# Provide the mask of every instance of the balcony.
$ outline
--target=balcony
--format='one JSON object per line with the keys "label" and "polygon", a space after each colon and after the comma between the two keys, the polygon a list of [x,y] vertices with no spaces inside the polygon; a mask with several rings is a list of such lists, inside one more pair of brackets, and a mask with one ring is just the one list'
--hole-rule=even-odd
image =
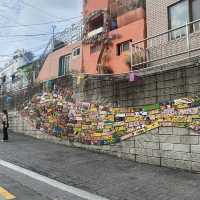
{"label": "balcony", "polygon": [[88,33],[87,38],[89,39],[98,35],[104,32],[104,27],[99,27],[101,28],[98,28]]}
{"label": "balcony", "polygon": [[160,34],[155,36],[150,37],[138,42],[132,43],[131,48],[131,71],[139,70],[141,74],[149,74],[180,67],[182,62],[183,66],[186,62],[197,61],[199,62],[200,52],[200,20],[197,20],[180,27]]}

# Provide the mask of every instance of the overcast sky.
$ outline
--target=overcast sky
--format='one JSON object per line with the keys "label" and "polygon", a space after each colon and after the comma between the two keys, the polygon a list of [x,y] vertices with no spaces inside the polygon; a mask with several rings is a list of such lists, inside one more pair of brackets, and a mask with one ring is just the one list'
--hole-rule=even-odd
{"label": "overcast sky", "polygon": [[[56,24],[56,32],[63,30],[72,23],[77,21],[81,18],[77,18],[72,20],[67,20],[61,23],[53,23],[47,25],[37,26],[23,27],[19,27],[20,25],[44,23],[48,22],[57,21],[74,17],[78,17],[81,16],[82,6],[82,0],[0,0],[0,67],[3,67],[5,63],[9,58],[4,56],[13,54],[16,49],[22,49],[31,50],[37,55],[41,53],[50,39],[52,32],[52,25]],[[14,35],[35,34],[39,34],[42,33],[49,34],[48,36],[32,37],[22,37],[18,36],[12,37]],[[13,28],[5,26],[19,26]]]}

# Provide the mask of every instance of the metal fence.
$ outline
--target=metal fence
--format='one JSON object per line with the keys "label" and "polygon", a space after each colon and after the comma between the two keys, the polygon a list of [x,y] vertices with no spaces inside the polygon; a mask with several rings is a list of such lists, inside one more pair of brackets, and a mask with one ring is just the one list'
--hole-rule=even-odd
{"label": "metal fence", "polygon": [[42,61],[44,62],[44,61],[48,55],[50,53],[56,49],[57,49],[64,46],[64,45],[68,45],[78,41],[80,41],[82,40],[83,28],[83,20],[81,20],[77,22],[72,24],[71,26],[67,28],[63,31],[56,34],[51,38],[41,57]]}
{"label": "metal fence", "polygon": [[4,92],[1,96],[1,108],[6,108],[10,110],[15,109],[20,109],[24,103],[30,101],[35,93],[47,91],[51,92],[54,88],[60,91],[65,91],[69,88],[68,93],[72,94],[68,100],[69,101],[76,100],[86,102],[90,102],[117,107],[139,107],[148,104],[152,104],[172,100],[183,97],[192,96],[192,97],[200,95],[200,62],[192,62],[186,63],[185,61],[181,63],[176,61],[176,66],[180,67],[166,71],[162,71],[158,73],[141,76],[136,77],[134,81],[130,81],[129,74],[120,75],[118,76],[112,75],[108,76],[104,75],[86,75],[81,77],[81,79],[76,75],[71,74],[34,86],[30,86],[26,88],[8,92]]}
{"label": "metal fence", "polygon": [[131,65],[132,70],[145,68],[162,65],[180,61],[185,59],[192,58],[200,55],[200,20],[196,20],[183,26],[168,31],[145,39],[141,41],[133,43],[131,46]]}

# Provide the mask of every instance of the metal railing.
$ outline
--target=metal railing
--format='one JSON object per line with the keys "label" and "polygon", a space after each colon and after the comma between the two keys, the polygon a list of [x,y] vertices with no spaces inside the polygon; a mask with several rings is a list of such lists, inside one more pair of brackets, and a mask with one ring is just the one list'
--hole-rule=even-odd
{"label": "metal railing", "polygon": [[63,47],[63,46],[71,44],[82,40],[83,30],[83,20],[81,20],[77,22],[72,24],[71,26],[67,28],[63,31],[56,34],[55,35],[55,36],[51,38],[41,57],[41,63],[43,63],[48,55],[56,49]]}
{"label": "metal railing", "polygon": [[170,62],[180,61],[184,59],[196,56],[200,56],[200,19],[195,21],[194,21],[183,26],[165,32],[145,39],[131,44],[131,70],[140,69],[167,64],[172,63]]}

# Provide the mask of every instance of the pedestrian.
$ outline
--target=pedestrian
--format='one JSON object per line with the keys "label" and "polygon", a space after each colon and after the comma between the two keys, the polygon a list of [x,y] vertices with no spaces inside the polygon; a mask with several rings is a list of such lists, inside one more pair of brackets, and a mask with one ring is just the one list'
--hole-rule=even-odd
{"label": "pedestrian", "polygon": [[3,126],[3,142],[6,141],[8,141],[8,131],[9,125],[8,118],[8,114],[7,110],[3,110],[2,122]]}

